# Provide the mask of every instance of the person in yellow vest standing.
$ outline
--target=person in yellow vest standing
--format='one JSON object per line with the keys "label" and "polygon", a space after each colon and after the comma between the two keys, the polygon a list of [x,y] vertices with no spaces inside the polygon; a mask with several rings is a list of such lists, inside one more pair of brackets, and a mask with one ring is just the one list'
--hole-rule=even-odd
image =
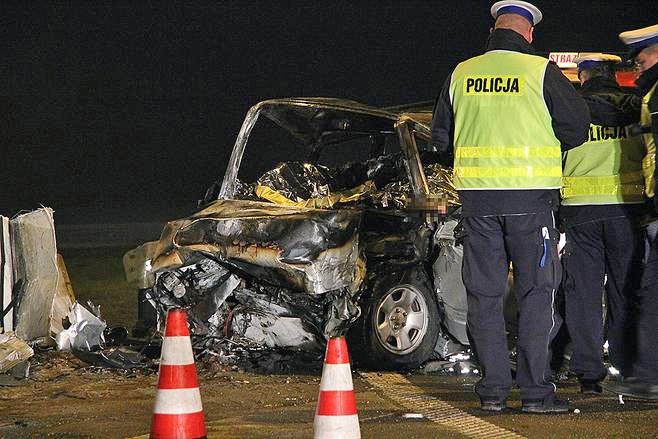
{"label": "person in yellow vest standing", "polygon": [[581,146],[565,152],[563,158],[563,173],[562,204],[559,215],[566,234],[566,243],[562,256],[564,272],[563,287],[566,304],[566,323],[572,342],[570,369],[580,380],[582,394],[599,394],[603,391],[600,382],[608,375],[603,363],[604,328],[603,315],[603,294],[605,284],[607,311],[609,355],[612,364],[623,375],[628,374],[632,357],[633,319],[630,312],[641,274],[643,246],[639,220],[644,211],[645,190],[642,162],[646,151],[640,135],[632,133],[640,118],[641,97],[624,92],[615,81],[615,66],[622,61],[618,56],[599,53],[589,53],[576,58],[582,94],[589,107],[592,121],[589,131],[589,140]]}
{"label": "person in yellow vest standing", "polygon": [[458,64],[444,85],[435,105],[432,126],[432,143],[443,164],[454,165],[453,180],[461,198],[463,223],[466,231],[462,275],[467,290],[468,310],[467,321],[477,358],[482,368],[482,379],[474,386],[483,410],[497,412],[505,409],[507,397],[512,384],[503,307],[510,261],[514,272],[514,290],[519,312],[516,381],[521,390],[522,410],[528,413],[562,413],[568,411],[568,403],[555,398],[555,385],[550,381],[548,368],[550,344],[561,323],[553,308],[556,290],[561,280],[561,268],[557,253],[558,233],[553,215],[559,204],[559,190],[562,184],[562,151],[580,145],[586,140],[590,121],[587,105],[555,64],[534,54],[532,43],[534,26],[542,20],[542,11],[528,2],[511,0],[497,2],[490,8],[495,24],[488,39],[485,53]]}
{"label": "person in yellow vest standing", "polygon": [[[617,381],[608,384],[608,389],[623,395],[658,400],[658,240],[654,234],[648,233],[650,244],[649,253],[646,257],[638,298],[636,319],[635,355],[630,374]],[[645,176],[654,178],[647,178],[647,194],[653,198],[655,211],[658,211],[658,197],[656,197],[655,152],[656,141],[658,136],[658,24],[644,28],[621,33],[619,37],[631,50],[630,56],[634,61],[640,73],[636,84],[643,95],[641,115],[641,124],[644,140],[649,153],[645,163]],[[655,222],[647,227],[649,231]]]}

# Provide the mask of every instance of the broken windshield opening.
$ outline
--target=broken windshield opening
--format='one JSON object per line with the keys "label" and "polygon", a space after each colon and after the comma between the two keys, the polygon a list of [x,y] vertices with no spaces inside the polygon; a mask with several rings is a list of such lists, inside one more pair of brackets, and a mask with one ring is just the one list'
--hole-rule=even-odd
{"label": "broken windshield opening", "polygon": [[[290,111],[262,112],[253,128],[243,154],[241,167],[238,172],[238,182],[235,198],[267,201],[277,204],[319,208],[331,208],[337,205],[382,205],[380,195],[375,203],[372,195],[382,191],[391,183],[409,185],[399,141],[393,127],[393,120],[377,116],[334,110],[315,110],[314,115],[306,109],[296,114]],[[388,207],[386,200],[383,207]]]}
{"label": "broken windshield opening", "polygon": [[281,163],[293,160],[306,160],[310,152],[310,148],[289,132],[265,117],[259,117],[251,133],[242,158],[242,163],[238,172],[238,177],[242,182],[249,183],[255,182],[259,177]]}

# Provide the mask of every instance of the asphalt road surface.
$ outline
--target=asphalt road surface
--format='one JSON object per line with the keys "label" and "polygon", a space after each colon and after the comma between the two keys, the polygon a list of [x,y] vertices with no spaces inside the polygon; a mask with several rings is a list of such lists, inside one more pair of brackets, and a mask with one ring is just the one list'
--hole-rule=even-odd
{"label": "asphalt road surface", "polygon": [[[478,377],[425,374],[420,371],[410,374],[367,372],[356,370],[353,374],[362,438],[497,437],[564,438],[658,438],[658,401],[641,401],[626,399],[622,406],[615,395],[581,396],[575,379],[559,383],[558,394],[568,399],[579,412],[562,415],[529,415],[520,413],[519,392],[513,392],[509,400],[510,411],[497,415],[483,413],[471,388]],[[128,373],[92,368],[70,354],[49,351],[33,357],[30,378],[17,387],[0,387],[0,438],[120,438],[142,436],[149,431],[157,379],[156,370],[145,373]],[[210,438],[307,438],[312,436],[313,419],[319,388],[321,364],[286,374],[249,373],[213,362],[197,363],[202,399]],[[125,284],[121,263],[125,248],[64,249],[64,255],[78,300],[85,303],[88,299],[101,306],[101,313],[110,325],[122,324],[129,328],[134,324],[137,294]]]}
{"label": "asphalt road surface", "polygon": [[[580,438],[658,437],[658,402],[644,402],[627,399],[621,406],[617,397],[609,394],[595,397],[579,395],[576,381],[561,383],[559,393],[581,412],[562,415],[525,415],[519,411],[518,393],[512,393],[510,400],[511,410],[501,415],[491,415],[480,412],[472,387],[476,377],[386,373],[354,371],[354,380],[362,437],[369,438],[487,437]],[[33,362],[32,377],[20,387],[0,387],[0,438],[44,437],[67,438],[98,438],[147,437],[155,394],[157,377],[155,372],[133,374],[92,368],[69,354],[52,352],[40,355]],[[210,438],[311,438],[313,419],[320,378],[319,373],[296,373],[287,375],[247,373],[214,363],[198,364],[202,399]]]}

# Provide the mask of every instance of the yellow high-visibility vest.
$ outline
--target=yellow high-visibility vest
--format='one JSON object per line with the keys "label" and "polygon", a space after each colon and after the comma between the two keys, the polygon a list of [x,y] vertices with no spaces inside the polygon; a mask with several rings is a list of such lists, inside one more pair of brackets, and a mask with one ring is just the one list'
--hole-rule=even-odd
{"label": "yellow high-visibility vest", "polygon": [[450,92],[455,122],[454,144],[455,150],[454,183],[457,190],[482,189],[556,189],[561,187],[562,175],[560,143],[553,131],[552,120],[543,96],[543,80],[548,60],[538,56],[503,50],[494,50],[460,63],[452,74]]}
{"label": "yellow high-visibility vest", "polygon": [[564,153],[564,170],[563,187],[561,191],[563,205],[627,204],[638,204],[644,202],[644,180],[642,162],[645,152],[645,148],[639,135],[629,136],[631,126],[609,127],[590,125],[589,140],[582,145]]}
{"label": "yellow high-visibility vest", "polygon": [[[642,164],[645,183],[645,191],[648,198],[654,197],[654,173],[656,158],[656,149],[655,140],[652,131],[643,135],[643,137],[646,149],[646,153]],[[658,83],[658,81],[643,98],[643,101],[640,121],[642,126],[651,126],[651,112],[649,111],[648,104],[656,90]]]}

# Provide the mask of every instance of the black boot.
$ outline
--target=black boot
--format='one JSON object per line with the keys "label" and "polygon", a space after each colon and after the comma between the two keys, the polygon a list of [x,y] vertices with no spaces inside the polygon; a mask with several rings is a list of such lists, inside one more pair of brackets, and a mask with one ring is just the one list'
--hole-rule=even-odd
{"label": "black boot", "polygon": [[526,413],[549,414],[565,413],[569,411],[569,403],[555,398],[555,395],[551,395],[543,399],[530,399],[522,400],[522,412]]}
{"label": "black boot", "polygon": [[606,390],[622,395],[641,399],[658,400],[658,383],[654,383],[643,381],[633,377],[629,377],[627,378],[623,378],[616,381],[610,381],[605,384]]}
{"label": "black boot", "polygon": [[583,394],[587,394],[598,395],[602,394],[603,390],[601,384],[596,380],[581,380],[581,387],[580,392]]}
{"label": "black boot", "polygon": [[481,410],[489,412],[502,412],[507,408],[506,404],[506,400],[492,399],[481,399]]}

